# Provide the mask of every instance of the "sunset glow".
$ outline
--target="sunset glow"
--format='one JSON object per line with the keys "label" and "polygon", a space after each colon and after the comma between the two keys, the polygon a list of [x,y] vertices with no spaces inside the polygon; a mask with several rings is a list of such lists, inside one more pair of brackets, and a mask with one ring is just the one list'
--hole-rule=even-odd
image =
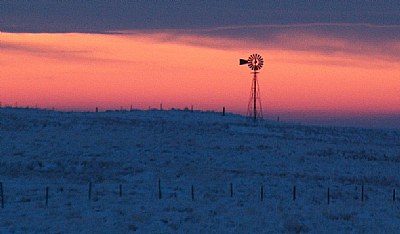
{"label": "sunset glow", "polygon": [[[134,107],[140,109],[159,106],[161,102],[165,108],[184,108],[193,105],[195,109],[208,110],[219,110],[225,105],[228,111],[245,114],[251,85],[251,74],[247,67],[238,65],[239,58],[245,58],[254,51],[263,55],[265,64],[259,76],[264,114],[273,116],[277,113],[290,112],[322,112],[337,115],[371,113],[400,114],[400,62],[395,59],[383,59],[378,55],[355,55],[343,53],[326,53],[315,51],[297,51],[277,47],[243,44],[238,40],[187,35],[172,39],[168,33],[164,33],[86,34],[76,33],[58,34],[0,33],[1,53],[0,62],[2,69],[0,84],[0,99],[3,105],[34,106],[64,110],[93,110],[96,106],[104,110]],[[307,40],[317,44],[325,39],[307,36]],[[344,46],[342,42],[329,41],[329,43]]]}

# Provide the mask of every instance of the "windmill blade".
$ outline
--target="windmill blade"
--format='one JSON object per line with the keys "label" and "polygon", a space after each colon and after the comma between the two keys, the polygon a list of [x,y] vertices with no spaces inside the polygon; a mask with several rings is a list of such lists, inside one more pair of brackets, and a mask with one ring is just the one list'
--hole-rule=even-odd
{"label": "windmill blade", "polygon": [[240,59],[240,65],[243,65],[248,63],[248,61],[244,59]]}

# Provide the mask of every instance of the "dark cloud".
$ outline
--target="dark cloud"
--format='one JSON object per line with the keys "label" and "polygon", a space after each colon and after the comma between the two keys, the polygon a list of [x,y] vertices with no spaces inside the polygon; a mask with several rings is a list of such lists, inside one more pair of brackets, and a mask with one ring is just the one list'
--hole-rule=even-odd
{"label": "dark cloud", "polygon": [[4,51],[8,50],[9,51],[17,52],[26,53],[39,58],[43,58],[50,59],[66,61],[79,62],[92,62],[115,63],[127,63],[131,64],[136,62],[118,59],[103,58],[99,57],[95,57],[92,55],[93,51],[89,50],[76,50],[65,48],[60,48],[50,47],[46,45],[39,45],[28,43],[17,43],[1,41],[0,44],[0,49]]}
{"label": "dark cloud", "polygon": [[3,50],[13,51],[18,52],[27,53],[33,56],[44,58],[59,59],[64,59],[64,60],[68,59],[75,60],[89,57],[90,51],[82,50],[69,50],[54,48],[48,46],[42,45],[44,46],[35,45],[27,43],[17,43],[1,41],[0,45],[0,49]]}
{"label": "dark cloud", "polygon": [[[251,46],[262,46],[262,48],[280,48],[303,51],[316,51],[327,54],[338,53],[353,53],[363,55],[377,55],[385,58],[399,60],[400,54],[398,43],[400,39],[400,5],[397,0],[393,1],[293,1],[289,0],[273,1],[256,0],[252,1],[237,0],[205,1],[198,0],[194,1],[162,0],[155,1],[141,0],[131,1],[125,0],[103,1],[68,1],[39,0],[35,1],[0,1],[0,31],[17,32],[51,32],[114,33],[124,31],[139,33],[153,33],[166,32],[165,40],[177,40],[186,35],[192,35],[213,38],[223,38],[241,41],[244,48]],[[206,43],[199,41],[192,41],[193,44],[211,47],[230,47],[219,43]],[[309,40],[311,36],[327,40],[317,42]],[[329,38],[341,43],[332,43]]]}
{"label": "dark cloud", "polygon": [[[282,49],[297,51],[305,51],[316,52],[327,55],[340,53],[364,56],[373,56],[377,59],[391,60],[400,61],[400,25],[376,25],[356,23],[304,23],[302,24],[279,24],[248,26],[235,26],[217,27],[204,29],[150,30],[119,31],[116,33],[137,34],[162,34],[157,38],[163,42],[181,42],[194,45],[224,49],[239,48]],[[208,38],[208,40],[191,40],[188,36]],[[231,43],[227,43],[218,39],[222,38],[234,41]]]}

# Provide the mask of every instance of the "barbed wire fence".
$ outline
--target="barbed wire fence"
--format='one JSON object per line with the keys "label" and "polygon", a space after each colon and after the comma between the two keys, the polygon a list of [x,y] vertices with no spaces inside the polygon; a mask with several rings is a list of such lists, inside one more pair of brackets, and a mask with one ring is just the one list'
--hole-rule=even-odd
{"label": "barbed wire fence", "polygon": [[262,183],[257,186],[253,185],[249,186],[245,186],[241,183],[236,184],[229,182],[221,186],[221,183],[203,185],[199,185],[195,183],[189,183],[181,184],[159,179],[154,183],[145,183],[145,186],[139,187],[129,183],[94,183],[89,180],[86,184],[80,183],[22,183],[0,182],[0,192],[1,208],[23,203],[40,203],[47,207],[55,201],[93,202],[110,201],[118,202],[118,198],[126,198],[149,202],[159,200],[161,201],[170,199],[179,200],[186,200],[194,202],[207,202],[211,201],[215,202],[221,199],[236,199],[251,202],[263,202],[269,199],[282,200],[289,202],[300,202],[304,204],[310,202],[319,204],[334,205],[336,201],[365,203],[371,201],[380,200],[386,203],[395,203],[398,199],[395,188],[374,189],[374,185],[368,185],[363,183],[350,185],[339,185],[334,187],[320,186],[316,189],[307,189],[307,185],[294,185],[290,187],[286,185],[279,188],[266,184]]}

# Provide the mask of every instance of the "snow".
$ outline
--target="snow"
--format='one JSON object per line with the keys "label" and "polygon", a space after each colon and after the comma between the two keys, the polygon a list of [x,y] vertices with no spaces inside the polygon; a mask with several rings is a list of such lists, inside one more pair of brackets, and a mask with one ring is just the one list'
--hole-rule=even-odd
{"label": "snow", "polygon": [[[226,116],[214,112],[182,111],[122,111],[93,113],[75,112],[60,112],[32,109],[0,108],[0,180],[3,184],[4,196],[4,208],[0,208],[0,233],[299,233],[303,232],[318,233],[354,232],[359,233],[396,233],[400,228],[400,199],[393,200],[393,189],[400,195],[400,176],[398,171],[400,164],[400,130],[389,130],[295,125],[264,120],[255,123],[241,116],[230,114]],[[45,203],[45,187],[49,188],[48,206]],[[330,190],[330,204],[326,203],[328,186]],[[158,183],[160,179],[162,196],[159,200]],[[293,200],[293,189],[296,185],[296,200]],[[89,182],[93,184],[89,201]],[[361,200],[361,188],[364,184],[364,196]],[[191,194],[192,184],[194,189],[194,201]],[[261,185],[265,193],[261,200]],[[233,197],[230,193],[231,182],[233,187]],[[122,197],[118,192],[122,185]]]}

